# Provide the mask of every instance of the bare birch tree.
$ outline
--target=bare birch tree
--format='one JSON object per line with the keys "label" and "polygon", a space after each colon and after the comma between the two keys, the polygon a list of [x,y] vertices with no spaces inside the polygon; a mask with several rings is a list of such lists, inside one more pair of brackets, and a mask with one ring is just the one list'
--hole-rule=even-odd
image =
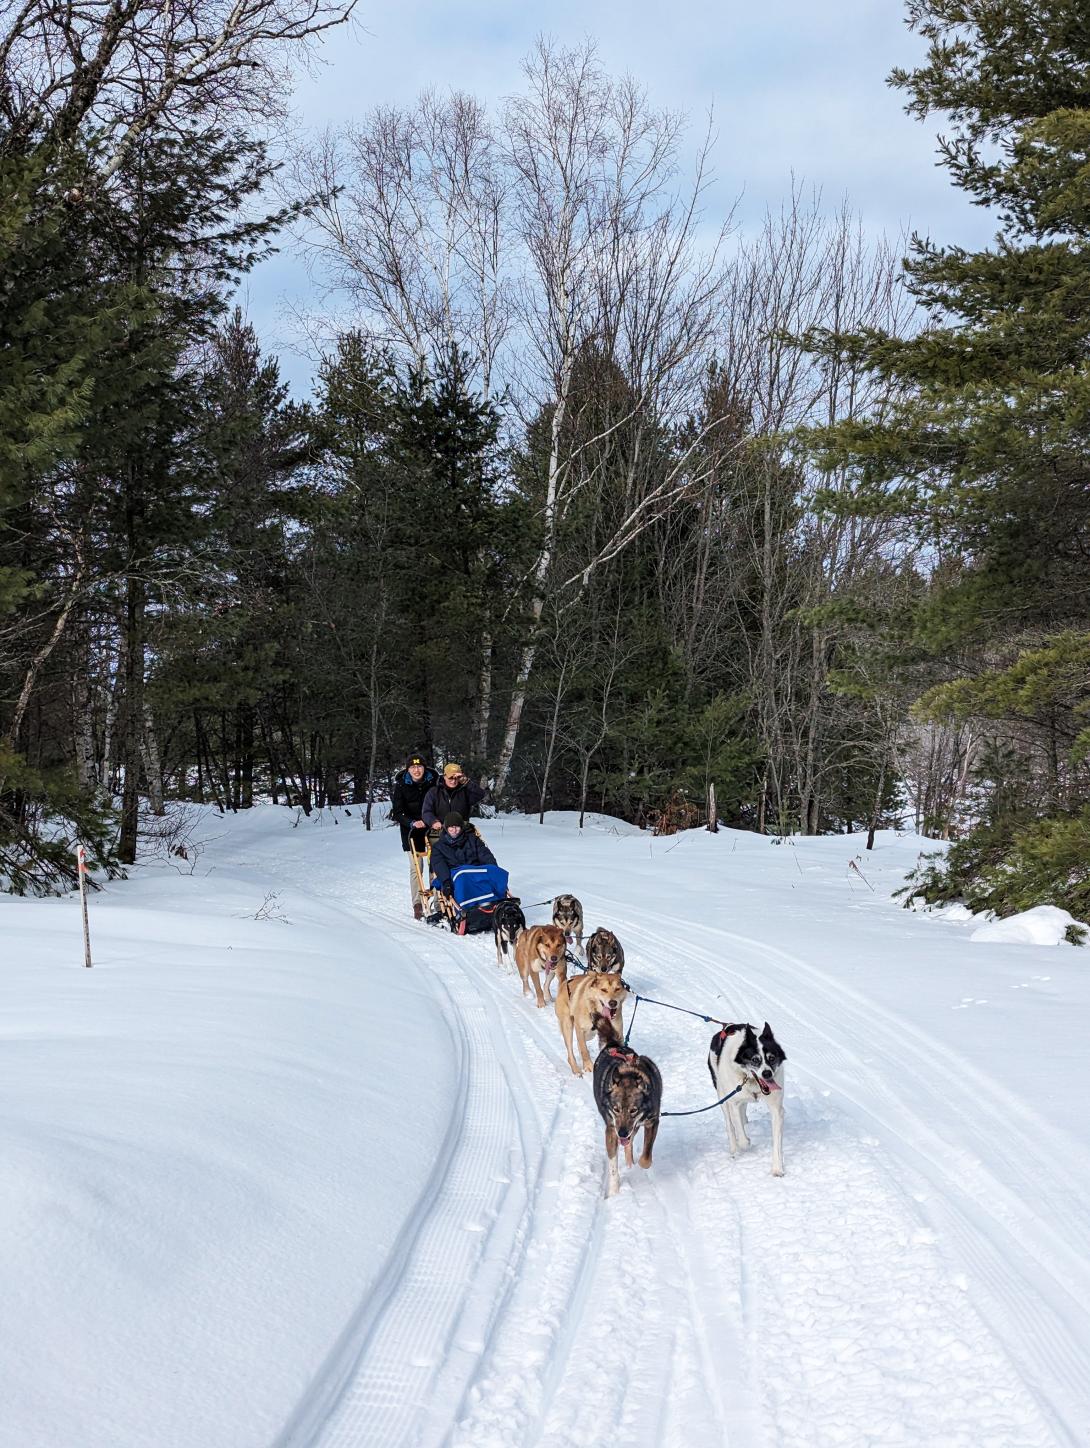
{"label": "bare birch tree", "polygon": [[[508,780],[537,645],[536,632],[552,580],[560,523],[574,490],[592,483],[592,452],[628,424],[637,423],[637,436],[630,440],[628,506],[605,545],[565,582],[584,585],[594,568],[615,557],[694,485],[686,454],[650,491],[638,490],[640,428],[653,418],[660,427],[692,396],[693,371],[718,322],[717,308],[722,286],[718,244],[702,252],[695,242],[709,146],[702,152],[691,188],[675,189],[683,118],[652,108],[635,82],[605,75],[590,44],[568,51],[540,40],[525,65],[526,93],[508,101],[504,121],[507,155],[514,177],[512,188],[513,223],[529,265],[517,298],[527,346],[522,395],[549,410],[549,440],[542,501],[542,545],[528,581],[530,634],[518,661],[495,777],[495,791],[502,795]],[[630,406],[588,439],[570,425],[581,402],[575,392],[578,360],[596,348],[622,369],[631,390]]]}
{"label": "bare birch tree", "polygon": [[315,145],[301,148],[293,163],[296,186],[302,192],[319,191],[322,197],[305,243],[315,271],[330,291],[348,296],[356,325],[425,373],[456,347],[486,399],[493,392],[497,358],[511,324],[504,207],[506,180],[496,138],[482,105],[459,92],[444,98],[427,91],[412,108],[376,107],[358,124],[325,133]]}

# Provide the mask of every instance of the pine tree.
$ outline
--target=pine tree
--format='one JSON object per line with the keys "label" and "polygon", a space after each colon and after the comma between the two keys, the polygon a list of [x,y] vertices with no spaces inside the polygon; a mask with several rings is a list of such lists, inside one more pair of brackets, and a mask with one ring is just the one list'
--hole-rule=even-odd
{"label": "pine tree", "polygon": [[89,585],[88,530],[71,487],[71,472],[132,329],[142,325],[153,309],[149,294],[128,279],[102,274],[97,210],[88,204],[87,177],[92,158],[75,146],[62,153],[45,145],[19,146],[10,132],[0,135],[0,494],[0,610],[6,636],[0,662],[0,876],[16,890],[51,890],[75,879],[68,832],[82,839],[94,864],[112,867],[108,817],[97,799],[80,794],[56,750],[37,743],[30,761],[25,739],[28,704],[43,675],[65,645],[65,633]]}
{"label": "pine tree", "polygon": [[[817,352],[850,354],[887,384],[891,401],[877,418],[839,426],[819,437],[825,467],[854,471],[856,509],[901,513],[929,548],[961,560],[916,613],[916,637],[957,673],[975,655],[979,678],[957,697],[984,699],[1001,684],[1020,647],[1042,648],[1035,677],[1043,706],[1056,687],[1048,676],[1049,638],[1062,632],[1086,637],[1090,608],[1086,579],[1090,540],[1090,30],[1081,0],[911,0],[908,19],[930,46],[921,67],[893,72],[891,83],[908,94],[908,111],[922,119],[937,111],[951,117],[952,132],[939,145],[953,183],[998,216],[999,230],[993,246],[973,252],[916,238],[906,265],[906,285],[923,310],[927,324],[907,339],[875,333],[810,336]],[[1077,810],[1086,784],[1070,774],[1072,788],[1058,804]]]}

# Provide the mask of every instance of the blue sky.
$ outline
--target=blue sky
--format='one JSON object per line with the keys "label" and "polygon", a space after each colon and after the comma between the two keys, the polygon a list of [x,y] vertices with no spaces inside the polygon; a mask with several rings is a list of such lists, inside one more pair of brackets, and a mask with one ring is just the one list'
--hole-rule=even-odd
{"label": "blue sky", "polygon": [[[520,87],[520,61],[541,31],[568,45],[593,37],[606,69],[631,73],[645,86],[653,103],[688,112],[698,134],[713,107],[718,137],[710,220],[742,194],[737,218],[744,228],[789,193],[792,175],[820,191],[831,210],[847,196],[868,229],[896,236],[910,227],[945,242],[979,243],[991,237],[994,222],[955,191],[934,161],[940,117],[921,124],[903,114],[903,97],[885,85],[885,75],[896,64],[911,65],[922,52],[921,42],[906,29],[899,0],[722,0],[668,0],[551,0],[535,8],[492,0],[407,0],[382,6],[362,0],[355,29],[332,32],[319,54],[325,63],[298,75],[293,102],[300,132],[348,121],[379,102],[408,102],[428,86],[466,90],[494,102]],[[288,245],[247,279],[241,297],[269,349],[280,352],[283,372],[301,396],[308,391],[310,364],[293,351],[288,305],[306,301],[309,285],[304,266]]]}

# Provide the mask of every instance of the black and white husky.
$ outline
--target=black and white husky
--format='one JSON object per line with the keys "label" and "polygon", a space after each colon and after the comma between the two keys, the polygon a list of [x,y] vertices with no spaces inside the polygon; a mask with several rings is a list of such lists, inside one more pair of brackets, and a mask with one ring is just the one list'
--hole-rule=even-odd
{"label": "black and white husky", "polygon": [[725,1025],[712,1039],[709,1047],[708,1064],[718,1098],[740,1088],[722,1107],[726,1121],[731,1154],[747,1149],[751,1144],[746,1130],[748,1105],[762,1097],[766,1098],[771,1111],[772,1133],[772,1175],[784,1175],[782,1146],[784,1106],[783,1090],[785,1053],[776,1040],[767,1021],[760,1035],[747,1023]]}
{"label": "black and white husky", "polygon": [[493,931],[496,950],[497,965],[503,965],[509,949],[513,947],[519,936],[526,928],[526,920],[518,899],[514,897],[507,897],[497,902],[493,914]]}

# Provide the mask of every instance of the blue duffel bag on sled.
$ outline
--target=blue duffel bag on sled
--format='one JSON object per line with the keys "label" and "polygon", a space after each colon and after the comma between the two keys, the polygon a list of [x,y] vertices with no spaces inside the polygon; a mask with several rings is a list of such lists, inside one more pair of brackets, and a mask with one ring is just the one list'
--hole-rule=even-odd
{"label": "blue duffel bag on sled", "polygon": [[451,877],[453,898],[459,909],[459,918],[452,928],[459,934],[473,934],[491,930],[493,913],[496,902],[505,897],[508,887],[509,873],[498,865],[465,865],[453,871]]}
{"label": "blue duffel bag on sled", "polygon": [[509,882],[509,873],[498,865],[465,865],[454,870],[451,875],[454,901],[464,909],[476,905],[491,904],[506,895]]}

